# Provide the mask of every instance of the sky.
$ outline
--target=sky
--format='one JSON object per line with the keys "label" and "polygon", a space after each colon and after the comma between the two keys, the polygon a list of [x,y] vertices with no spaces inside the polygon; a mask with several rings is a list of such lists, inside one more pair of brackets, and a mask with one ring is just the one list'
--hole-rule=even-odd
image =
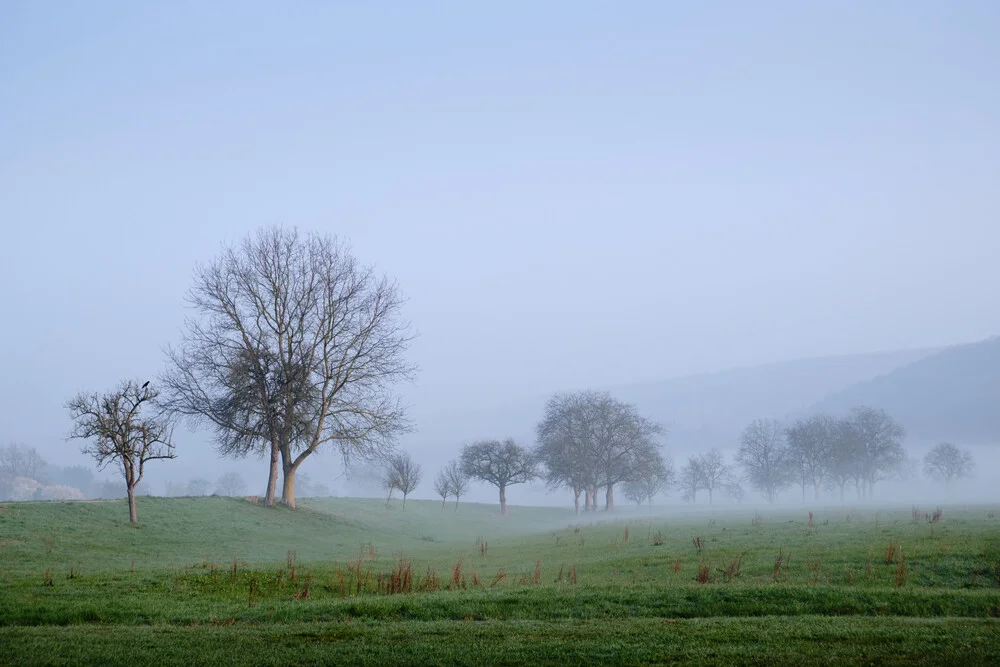
{"label": "sky", "polygon": [[348,238],[357,258],[398,279],[417,338],[410,351],[420,375],[405,391],[417,418],[574,388],[632,382],[795,358],[946,345],[1000,333],[997,266],[1000,156],[1000,3],[986,1],[780,2],[295,2],[42,2],[8,0],[0,4],[0,295],[0,441],[22,441],[75,459],[64,401],[79,390],[109,388],[124,377],[151,378],[164,368],[163,347],[179,339],[194,267],[260,226],[279,224]]}

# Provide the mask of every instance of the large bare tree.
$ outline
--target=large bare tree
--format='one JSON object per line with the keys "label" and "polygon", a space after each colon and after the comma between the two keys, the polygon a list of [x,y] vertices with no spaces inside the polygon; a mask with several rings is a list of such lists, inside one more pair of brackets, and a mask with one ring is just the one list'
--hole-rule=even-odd
{"label": "large bare tree", "polygon": [[597,487],[605,488],[606,510],[614,511],[614,485],[640,478],[660,453],[657,438],[662,432],[661,426],[640,415],[634,406],[618,400],[607,393],[586,391],[567,395],[556,395],[548,401],[542,421],[538,425],[538,456],[545,465],[550,485],[566,485],[573,489],[578,512],[580,490],[586,491],[586,509],[595,509]]}
{"label": "large bare tree", "polygon": [[850,418],[838,418],[834,420],[826,457],[826,468],[827,482],[830,487],[838,489],[841,503],[845,501],[845,488],[849,482],[854,481],[859,493],[862,485],[861,456],[861,445],[858,434]]}
{"label": "large bare tree", "polygon": [[227,247],[213,263],[198,268],[188,298],[199,317],[187,320],[183,341],[177,349],[168,348],[170,367],[165,378],[173,411],[213,426],[219,449],[224,455],[243,456],[253,453],[269,457],[270,465],[265,504],[273,505],[280,460],[282,479],[281,503],[295,507],[295,473],[306,459],[326,445],[336,445],[344,459],[383,457],[391,452],[395,437],[409,428],[404,407],[393,391],[394,384],[411,378],[415,369],[404,355],[412,336],[400,313],[403,300],[395,283],[357,262],[346,245],[329,235],[301,234],[292,229],[274,227],[261,230],[232,247]]}
{"label": "large bare tree", "polygon": [[586,393],[555,394],[547,401],[543,418],[537,426],[537,440],[536,457],[544,466],[544,478],[550,488],[568,487],[573,493],[576,514],[580,514],[580,496],[585,493],[585,510],[596,509],[596,493],[599,471],[597,451],[593,441],[588,397]]}
{"label": "large bare tree", "polygon": [[804,503],[806,496],[806,488],[811,487],[814,493],[814,499],[819,501],[821,485],[828,479],[830,464],[832,460],[831,448],[837,440],[837,422],[829,416],[820,414],[797,420],[786,432],[788,447],[789,463],[802,489],[802,498]]}
{"label": "large bare tree", "polygon": [[484,481],[498,488],[501,511],[503,515],[507,515],[507,505],[506,490],[508,486],[529,482],[537,476],[535,457],[532,453],[516,444],[511,438],[504,441],[495,440],[481,441],[464,447],[460,458],[462,471],[466,476]]}
{"label": "large bare tree", "polygon": [[778,492],[788,485],[790,476],[789,458],[785,442],[784,430],[777,421],[765,419],[757,419],[747,426],[741,437],[741,445],[736,456],[736,461],[743,469],[747,480],[769,503],[773,503]]}
{"label": "large bare tree", "polygon": [[859,489],[868,501],[873,498],[875,484],[896,472],[907,458],[903,443],[905,429],[883,409],[862,406],[853,409],[848,420],[851,436],[856,444],[860,485]]}
{"label": "large bare tree", "polygon": [[[171,437],[172,429],[167,417],[155,407],[159,392],[147,383],[141,384],[131,380],[123,382],[117,389],[103,394],[81,393],[66,403],[75,425],[69,437],[88,440],[81,452],[91,455],[96,461],[100,471],[113,464],[120,466],[126,484],[130,521],[133,525],[138,523],[135,499],[136,489],[143,478],[146,464],[151,461],[176,458]],[[144,410],[154,410],[152,415],[143,414]]]}

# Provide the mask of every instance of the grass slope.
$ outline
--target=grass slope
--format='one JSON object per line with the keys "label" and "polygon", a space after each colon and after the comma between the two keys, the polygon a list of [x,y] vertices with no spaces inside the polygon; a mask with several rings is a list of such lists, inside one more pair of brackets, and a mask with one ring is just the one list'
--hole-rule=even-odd
{"label": "grass slope", "polygon": [[943,520],[931,523],[910,513],[830,508],[816,512],[811,523],[804,513],[649,516],[633,511],[579,518],[561,509],[513,507],[508,518],[497,517],[495,506],[463,504],[457,512],[430,501],[409,501],[405,511],[377,500],[331,499],[305,501],[300,510],[268,509],[232,498],[167,499],[141,498],[139,529],[128,526],[125,503],[8,503],[0,506],[0,628],[0,664],[188,663],[318,664],[590,662],[638,663],[799,664],[858,660],[931,664],[960,660],[972,664],[1000,664],[1000,528],[995,507],[946,508]]}

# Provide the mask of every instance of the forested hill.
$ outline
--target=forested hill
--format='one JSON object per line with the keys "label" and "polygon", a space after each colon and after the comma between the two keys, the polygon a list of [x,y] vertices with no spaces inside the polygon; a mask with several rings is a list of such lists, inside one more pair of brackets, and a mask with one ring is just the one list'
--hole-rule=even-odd
{"label": "forested hill", "polygon": [[[672,452],[697,451],[714,446],[726,449],[736,447],[743,428],[753,419],[761,417],[781,418],[804,411],[831,394],[905,366],[933,354],[936,350],[925,349],[798,360],[648,382],[593,388],[606,389],[619,399],[636,404],[643,414],[667,426],[666,444]],[[534,426],[542,416],[546,395],[524,398],[515,404],[485,406],[475,411],[462,411],[421,420],[419,431],[410,442],[419,449],[436,449],[449,442],[453,448],[473,439],[512,436],[529,444],[534,443]]]}
{"label": "forested hill", "polygon": [[644,413],[670,427],[673,442],[682,448],[711,446],[736,447],[740,433],[751,420],[763,417],[782,419],[789,415],[802,411],[831,394],[887,373],[933,354],[935,350],[924,349],[805,359],[670,379],[658,382],[622,386],[610,389],[617,397],[637,404]]}
{"label": "forested hill", "polygon": [[909,441],[929,443],[945,440],[965,444],[1000,444],[1000,336],[985,341],[946,348],[879,377],[855,384],[831,395],[812,406],[813,411],[842,413],[857,405],[868,405],[885,409],[906,428]]}

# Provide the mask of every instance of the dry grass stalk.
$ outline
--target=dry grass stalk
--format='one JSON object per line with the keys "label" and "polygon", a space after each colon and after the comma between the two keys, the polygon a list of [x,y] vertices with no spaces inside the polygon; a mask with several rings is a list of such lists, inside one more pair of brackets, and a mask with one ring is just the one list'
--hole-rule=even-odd
{"label": "dry grass stalk", "polygon": [[897,559],[899,553],[900,547],[898,543],[897,544],[894,539],[889,545],[886,552],[886,564],[891,565],[895,563]]}
{"label": "dry grass stalk", "polygon": [[731,582],[733,578],[740,576],[742,563],[744,557],[744,553],[740,553],[738,557],[730,561],[729,565],[725,568],[720,568],[719,571],[723,576],[727,583]]}
{"label": "dry grass stalk", "polygon": [[894,574],[893,581],[894,585],[898,588],[903,586],[906,582],[909,574],[906,560],[900,547],[898,554],[897,562]]}
{"label": "dry grass stalk", "polygon": [[783,549],[779,549],[779,553],[775,560],[772,572],[772,580],[776,582],[778,581],[783,569],[787,571],[788,563],[790,559],[790,554],[784,554]]}

